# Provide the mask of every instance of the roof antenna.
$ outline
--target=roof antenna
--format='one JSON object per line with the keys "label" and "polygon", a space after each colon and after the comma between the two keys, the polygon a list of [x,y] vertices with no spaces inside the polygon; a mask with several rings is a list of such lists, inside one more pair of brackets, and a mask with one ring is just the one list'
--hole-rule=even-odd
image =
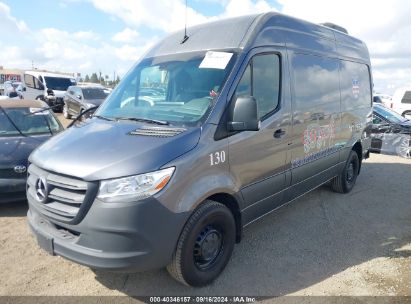
{"label": "roof antenna", "polygon": [[184,44],[189,38],[189,36],[187,34],[187,0],[185,2],[185,23],[184,36],[182,42],[181,40],[181,44]]}

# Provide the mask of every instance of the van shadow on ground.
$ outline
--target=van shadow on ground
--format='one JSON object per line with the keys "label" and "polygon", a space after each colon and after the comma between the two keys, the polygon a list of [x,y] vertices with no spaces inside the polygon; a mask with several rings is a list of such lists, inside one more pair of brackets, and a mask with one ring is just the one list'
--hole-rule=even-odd
{"label": "van shadow on ground", "polygon": [[183,286],[176,282],[163,270],[132,274],[118,274],[96,271],[96,279],[108,288],[118,290],[133,297],[156,295],[237,295],[260,296],[279,296],[298,291],[320,282],[351,267],[379,257],[409,257],[411,252],[400,248],[411,242],[411,188],[409,184],[411,177],[411,164],[402,164],[398,163],[386,164],[365,162],[355,189],[349,195],[336,194],[324,186],[271,214],[245,229],[242,242],[235,247],[233,256],[224,272],[214,283],[207,287],[195,289]]}

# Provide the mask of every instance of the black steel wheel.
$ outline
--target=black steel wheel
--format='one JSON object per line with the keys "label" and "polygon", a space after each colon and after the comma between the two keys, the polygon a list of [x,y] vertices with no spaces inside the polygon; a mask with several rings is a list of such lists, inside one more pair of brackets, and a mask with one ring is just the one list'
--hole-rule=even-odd
{"label": "black steel wheel", "polygon": [[235,244],[236,234],[235,220],[230,210],[222,204],[214,201],[207,200],[196,209],[191,216],[185,226],[180,236],[172,261],[167,268],[168,272],[178,281],[189,286],[203,286],[212,282],[223,270],[227,264],[230,258]]}
{"label": "black steel wheel", "polygon": [[359,168],[360,164],[358,155],[355,151],[351,150],[347,161],[344,168],[341,173],[332,180],[332,189],[337,192],[342,193],[347,193],[351,191],[354,186],[359,173]]}

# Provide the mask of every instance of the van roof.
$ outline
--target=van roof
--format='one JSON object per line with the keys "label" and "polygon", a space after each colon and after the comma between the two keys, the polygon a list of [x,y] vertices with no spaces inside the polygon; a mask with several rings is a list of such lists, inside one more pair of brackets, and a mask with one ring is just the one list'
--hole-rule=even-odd
{"label": "van roof", "polygon": [[183,44],[184,30],[177,31],[164,38],[149,50],[144,57],[148,58],[179,53],[209,50],[230,50],[245,51],[254,47],[271,45],[284,46],[296,50],[300,49],[305,50],[309,49],[315,52],[360,60],[369,63],[369,56],[367,48],[363,42],[351,36],[334,29],[274,12],[263,13],[265,14],[250,15],[220,20],[187,28],[188,39]]}
{"label": "van roof", "polygon": [[26,71],[25,74],[27,74],[35,76],[40,76],[40,75],[44,77],[54,77],[65,78],[74,79],[75,77],[70,75],[57,73],[48,72],[36,71]]}

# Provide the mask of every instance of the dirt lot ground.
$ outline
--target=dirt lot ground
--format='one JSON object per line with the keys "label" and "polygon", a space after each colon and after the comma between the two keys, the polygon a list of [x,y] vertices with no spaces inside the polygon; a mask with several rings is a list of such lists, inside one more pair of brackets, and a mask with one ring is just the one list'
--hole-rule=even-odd
{"label": "dirt lot ground", "polygon": [[26,222],[27,202],[0,205],[0,295],[128,295],[133,296],[158,295],[238,295],[267,296],[273,301],[274,296],[289,295],[318,296],[327,295],[368,296],[391,295],[411,295],[411,161],[396,157],[375,155],[365,162],[356,186],[350,194],[344,195],[334,193],[324,186],[256,222],[245,230],[242,243],[236,245],[233,256],[225,271],[212,285],[199,289],[191,289],[178,284],[163,270],[132,274],[117,274],[94,271],[61,258],[49,256],[38,247],[29,232]]}

